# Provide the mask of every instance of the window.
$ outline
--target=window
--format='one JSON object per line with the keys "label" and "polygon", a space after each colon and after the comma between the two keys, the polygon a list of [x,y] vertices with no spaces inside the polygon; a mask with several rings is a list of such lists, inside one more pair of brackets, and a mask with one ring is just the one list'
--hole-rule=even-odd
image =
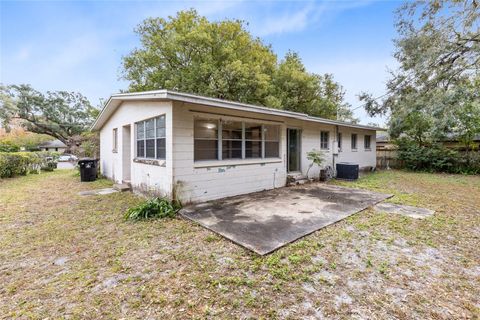
{"label": "window", "polygon": [[329,132],[327,131],[321,131],[320,142],[320,148],[323,149],[329,149]]}
{"label": "window", "polygon": [[136,145],[137,157],[141,158],[156,159],[166,159],[166,144],[165,115],[161,116],[149,119],[136,123]]}
{"label": "window", "polygon": [[265,148],[264,146],[265,152],[264,157],[267,158],[279,157],[279,147],[280,143],[279,130],[279,126],[271,125],[264,125],[264,132]]}
{"label": "window", "polygon": [[242,138],[243,126],[242,122],[224,121],[222,123],[222,159],[242,159]]}
{"label": "window", "polygon": [[364,149],[366,150],[370,150],[371,148],[371,136],[369,135],[365,135],[364,138]]}
{"label": "window", "polygon": [[342,133],[339,132],[337,135],[337,141],[338,151],[340,152],[342,148]]}
{"label": "window", "polygon": [[113,130],[113,143],[112,143],[113,145],[112,152],[117,152],[118,144],[118,130],[119,129],[115,128]]}
{"label": "window", "polygon": [[251,124],[245,123],[245,158],[262,158],[262,125],[258,124]]}
{"label": "window", "polygon": [[218,120],[196,119],[194,125],[194,160],[218,160]]}
{"label": "window", "polygon": [[356,150],[357,148],[357,134],[352,134],[351,137],[351,148],[352,150]]}
{"label": "window", "polygon": [[222,120],[216,120],[196,118],[194,125],[194,161],[210,160],[249,159],[279,157],[280,137],[280,127],[277,125],[265,125],[238,121]]}

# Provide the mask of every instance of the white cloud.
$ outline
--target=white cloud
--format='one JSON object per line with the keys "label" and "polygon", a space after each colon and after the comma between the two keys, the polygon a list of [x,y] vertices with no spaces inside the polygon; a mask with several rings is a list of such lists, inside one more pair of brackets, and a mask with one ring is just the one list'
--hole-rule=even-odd
{"label": "white cloud", "polygon": [[333,1],[309,2],[302,7],[280,12],[279,14],[275,13],[271,15],[268,11],[264,16],[263,19],[257,22],[254,32],[260,36],[265,36],[276,35],[285,33],[298,32],[302,31],[315,24],[324,23],[334,18],[335,16],[344,11],[368,5],[373,1],[369,0],[353,0],[351,1]]}
{"label": "white cloud", "polygon": [[29,59],[31,55],[31,51],[30,47],[22,47],[17,53],[14,58],[16,60],[21,62],[25,61]]}
{"label": "white cloud", "polygon": [[308,21],[309,16],[315,9],[313,5],[309,4],[297,11],[293,12],[284,13],[279,16],[270,16],[266,18],[264,22],[261,26],[258,31],[258,36],[265,36],[290,32],[300,31],[306,28]]}

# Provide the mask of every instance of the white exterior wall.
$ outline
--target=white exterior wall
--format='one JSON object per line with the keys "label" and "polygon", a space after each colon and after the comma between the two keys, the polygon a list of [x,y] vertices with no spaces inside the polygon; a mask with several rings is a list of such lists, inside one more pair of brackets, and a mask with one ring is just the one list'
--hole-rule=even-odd
{"label": "white exterior wall", "polygon": [[[338,154],[336,162],[351,162],[359,164],[359,168],[372,167],[376,167],[376,131],[372,130],[359,129],[347,127],[340,127],[338,131],[342,133],[342,146],[341,150]],[[364,150],[364,135],[371,135],[371,146],[370,150]],[[357,134],[357,150],[355,151],[351,149],[351,134]]]}
{"label": "white exterior wall", "polygon": [[[286,172],[284,161],[285,155],[285,145],[280,141],[280,158],[274,159],[231,160],[194,162],[194,116],[214,119],[234,119],[240,121],[256,122],[255,118],[267,119],[268,116],[255,115],[248,119],[234,117],[239,116],[252,115],[241,111],[228,111],[228,116],[218,114],[226,112],[224,110],[208,107],[178,103],[174,103],[173,114],[174,123],[173,127],[174,137],[173,156],[174,160],[173,167],[174,180],[178,187],[179,195],[184,202],[196,202],[203,201],[275,188],[285,186]],[[281,130],[281,141],[285,140],[285,130]],[[269,120],[256,120],[262,123],[270,123]],[[201,111],[201,114],[190,110]],[[274,124],[282,124],[277,122],[270,122]],[[213,112],[208,114],[204,112]]]}
{"label": "white exterior wall", "polygon": [[[333,159],[332,161],[333,150],[332,150],[335,127],[331,125],[294,120],[293,121],[287,118],[286,121],[286,128],[295,128],[301,130],[301,148],[300,152],[301,156],[301,166],[300,170],[303,175],[307,175],[307,170],[311,163],[306,157],[306,153],[314,149],[323,153],[325,161],[324,166],[328,165],[332,166]],[[321,149],[320,140],[320,135],[321,131],[325,131],[329,132],[329,149]],[[321,167],[316,166],[312,166],[308,174],[310,178],[319,177]],[[286,140],[281,143],[286,145]]]}
{"label": "white exterior wall", "polygon": [[40,150],[43,151],[54,152],[63,153],[67,150],[66,149],[65,147],[57,147],[59,148],[51,147],[40,147]]}
{"label": "white exterior wall", "polygon": [[[128,101],[122,103],[100,131],[101,149],[100,157],[102,174],[118,182],[125,180],[123,157],[123,126],[131,125],[130,143],[131,153],[131,175],[130,180],[134,188],[144,191],[148,189],[167,195],[175,188],[183,202],[199,202],[285,186],[287,177],[287,147],[286,142],[287,128],[301,129],[301,171],[304,176],[310,163],[306,158],[306,153],[313,149],[320,150],[320,131],[329,131],[329,150],[322,150],[325,154],[326,165],[341,162],[357,162],[361,167],[374,166],[376,162],[375,145],[375,131],[339,126],[339,130],[342,134],[342,151],[334,157],[336,138],[336,126],[256,113],[176,102],[162,102]],[[194,117],[225,119],[280,125],[280,157],[273,159],[255,159],[194,162]],[[135,122],[162,115],[166,114],[166,161],[160,161],[160,166],[144,163],[134,162],[136,150]],[[118,153],[112,153],[114,128],[118,128]],[[350,149],[350,133],[357,133],[357,152]],[[371,151],[364,151],[364,134],[371,134]],[[320,168],[313,166],[309,173],[310,177],[318,177]]]}
{"label": "white exterior wall", "polygon": [[[123,132],[123,126],[130,125],[130,171],[131,169],[130,181],[134,189],[138,189],[144,191],[150,191],[166,195],[170,195],[172,188],[172,113],[171,102],[156,102],[134,101],[122,103],[111,117],[104,125],[100,131],[100,162],[102,174],[120,184],[128,176],[122,172],[129,167],[122,164],[123,152],[124,141]],[[166,160],[159,160],[159,165],[134,162],[136,155],[136,142],[135,123],[144,120],[164,114],[166,117]],[[113,129],[118,128],[118,146],[117,153],[113,152]]]}
{"label": "white exterior wall", "polygon": [[[173,176],[179,195],[184,202],[197,202],[276,188],[285,186],[287,175],[287,147],[286,149],[287,128],[296,128],[302,130],[301,139],[301,173],[305,175],[311,162],[306,157],[306,153],[314,149],[323,151],[325,155],[325,165],[333,165],[334,159],[334,144],[336,144],[336,127],[331,125],[309,122],[281,117],[262,115],[253,113],[180,103],[175,102],[173,108]],[[224,119],[280,125],[280,157],[276,159],[262,159],[234,160],[194,162],[194,117],[214,119]],[[345,161],[358,163],[360,167],[375,166],[375,131],[340,127],[343,137],[344,150],[335,158],[335,162]],[[320,131],[329,131],[329,150],[320,150]],[[348,149],[351,144],[347,133],[358,133],[358,152],[352,152]],[[366,153],[363,149],[363,137],[364,133],[370,133],[372,151]],[[320,168],[314,165],[309,173],[310,177],[318,177]]]}

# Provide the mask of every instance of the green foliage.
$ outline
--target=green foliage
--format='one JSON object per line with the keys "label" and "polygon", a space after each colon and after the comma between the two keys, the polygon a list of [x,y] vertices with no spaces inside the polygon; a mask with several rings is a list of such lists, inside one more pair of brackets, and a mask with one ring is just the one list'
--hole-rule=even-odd
{"label": "green foliage", "polygon": [[160,198],[156,197],[148,200],[130,209],[125,213],[124,218],[127,220],[140,220],[144,219],[174,217],[175,215],[181,207],[180,203],[176,201],[171,201],[165,198]]}
{"label": "green foliage", "polygon": [[12,119],[22,119],[21,125],[28,131],[40,134],[45,134],[58,139],[68,145],[70,137],[86,131],[94,119],[95,109],[84,96],[79,93],[61,91],[42,93],[38,92],[29,85],[20,85],[0,86],[0,118],[4,123],[8,123]]}
{"label": "green foliage", "polygon": [[353,114],[349,109],[349,105],[344,102],[344,91],[341,85],[335,82],[332,75],[328,74],[321,76],[307,71],[298,54],[293,52],[288,52],[285,57],[278,66],[272,77],[272,94],[267,99],[266,104],[269,106],[291,111],[304,113],[315,116],[356,122],[358,120],[353,118]]}
{"label": "green foliage", "polygon": [[387,83],[387,97],[378,103],[370,94],[361,94],[360,98],[366,102],[366,110],[371,115],[390,113],[390,133],[392,137],[405,136],[414,140],[419,144],[439,142],[445,136],[456,136],[469,148],[474,136],[480,134],[480,52],[480,13],[478,1],[456,1],[438,0],[436,1],[407,1],[397,12],[396,26],[399,36],[395,41],[396,49],[394,56],[399,64],[398,70],[392,72],[392,77]]}
{"label": "green foliage", "polygon": [[70,147],[71,152],[79,157],[83,157],[98,158],[100,153],[100,140],[98,132],[92,132],[88,131],[70,138],[74,142],[71,148]]}
{"label": "green foliage", "polygon": [[398,158],[403,161],[405,167],[412,170],[434,172],[462,173],[469,174],[480,174],[480,156],[478,152],[472,153],[463,153],[447,148],[440,144],[435,144],[421,145],[412,140],[402,139],[398,141],[399,146],[398,153]]}
{"label": "green foliage", "polygon": [[338,115],[343,118],[353,119],[347,104],[343,103],[344,95],[342,87],[332,79],[331,75],[322,76],[307,72],[298,54],[289,52],[283,61],[278,63],[278,58],[269,45],[264,44],[260,39],[252,36],[246,29],[243,22],[239,20],[225,20],[217,22],[211,22],[193,10],[179,12],[176,16],[167,18],[147,18],[136,30],[141,42],[141,47],[134,50],[123,59],[123,77],[130,82],[129,91],[139,91],[159,89],[168,89],[224,99],[263,105],[335,119]]}
{"label": "green foliage", "polygon": [[16,152],[20,151],[20,146],[10,141],[0,141],[0,152]]}
{"label": "green foliage", "polygon": [[[28,151],[38,151],[38,145],[45,142],[53,140],[51,136],[29,132],[27,132],[22,129],[14,129],[0,137],[0,152],[16,152],[23,148]],[[11,145],[16,147],[12,149],[5,148],[5,145]],[[4,147],[2,150],[2,145]]]}
{"label": "green foliage", "polygon": [[325,159],[324,157],[325,155],[324,153],[315,149],[310,150],[312,151],[307,152],[307,159],[312,162],[311,163],[309,166],[306,175],[308,179],[309,170],[315,165],[320,166],[324,163]]}
{"label": "green foliage", "polygon": [[47,171],[52,171],[56,166],[56,160],[59,154],[47,152],[0,152],[0,178],[8,178],[20,175],[25,175],[29,173],[37,173],[41,169]]}

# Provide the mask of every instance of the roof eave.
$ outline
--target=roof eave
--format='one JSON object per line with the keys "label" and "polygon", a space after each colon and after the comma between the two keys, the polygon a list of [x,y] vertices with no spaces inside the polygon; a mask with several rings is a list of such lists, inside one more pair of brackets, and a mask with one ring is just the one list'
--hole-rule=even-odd
{"label": "roof eave", "polygon": [[348,123],[336,120],[332,120],[310,116],[306,114],[282,110],[278,110],[261,106],[252,105],[243,103],[199,96],[191,94],[177,92],[165,90],[156,90],[134,93],[120,93],[111,96],[90,129],[92,131],[100,130],[104,124],[110,117],[118,106],[124,101],[133,100],[167,100],[178,101],[209,106],[267,114],[292,118],[300,120],[308,121],[327,124],[336,125],[369,130],[383,130],[382,128]]}

